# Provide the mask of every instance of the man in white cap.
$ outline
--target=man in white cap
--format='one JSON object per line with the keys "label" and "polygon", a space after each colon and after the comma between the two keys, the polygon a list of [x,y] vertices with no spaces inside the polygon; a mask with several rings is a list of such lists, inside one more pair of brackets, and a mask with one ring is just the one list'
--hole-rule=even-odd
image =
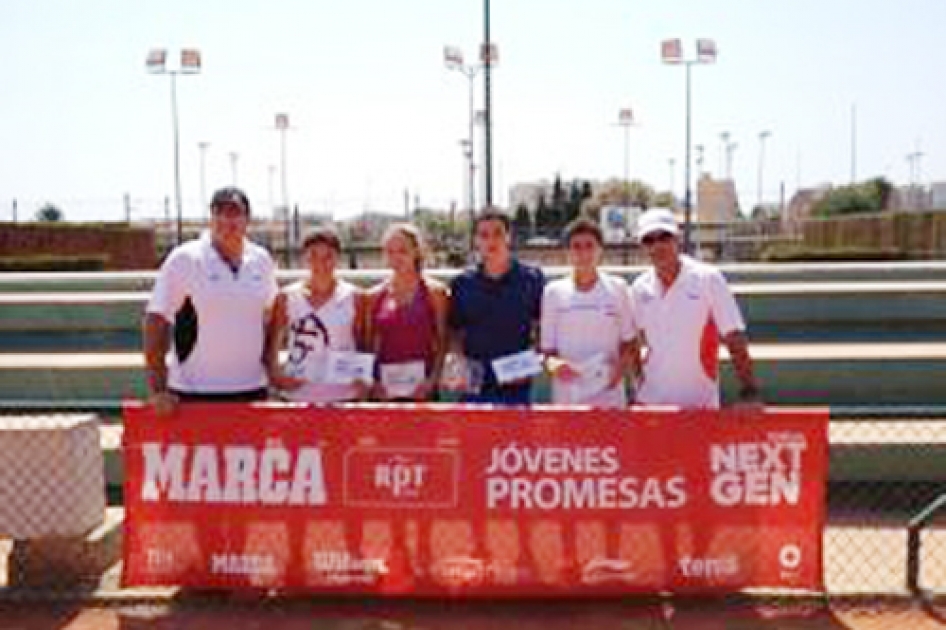
{"label": "man in white cap", "polygon": [[713,409],[719,407],[718,354],[720,341],[727,346],[739,384],[741,403],[759,404],[760,398],[747,343],[744,320],[723,275],[715,268],[681,253],[678,239],[680,231],[674,215],[667,209],[652,209],[643,213],[638,222],[637,237],[653,266],[636,278],[631,287],[632,314],[638,334],[632,354],[638,358],[639,373],[636,395],[636,403],[673,405],[693,409]]}

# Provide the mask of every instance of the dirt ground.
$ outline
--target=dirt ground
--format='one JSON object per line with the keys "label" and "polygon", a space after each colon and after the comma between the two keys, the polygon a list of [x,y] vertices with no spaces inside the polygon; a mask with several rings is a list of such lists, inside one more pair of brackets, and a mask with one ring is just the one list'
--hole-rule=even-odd
{"label": "dirt ground", "polygon": [[448,601],[308,600],[260,600],[202,597],[147,604],[78,605],[0,602],[0,630],[276,630],[300,630],[317,628],[327,630],[490,630],[508,628],[519,630],[573,630],[578,629],[625,630],[901,630],[922,630],[946,627],[946,606],[927,610],[917,602],[901,601],[842,603],[752,603],[717,600],[633,600],[454,602]]}

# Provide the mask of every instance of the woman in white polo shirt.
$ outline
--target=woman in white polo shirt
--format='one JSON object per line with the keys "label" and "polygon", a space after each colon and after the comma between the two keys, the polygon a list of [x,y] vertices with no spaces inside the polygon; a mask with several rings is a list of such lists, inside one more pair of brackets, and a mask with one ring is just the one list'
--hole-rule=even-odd
{"label": "woman in white polo shirt", "polygon": [[217,191],[212,198],[210,229],[198,238],[175,247],[161,266],[144,318],[143,335],[148,384],[156,411],[161,415],[171,413],[178,401],[243,401],[264,400],[267,395],[267,377],[264,364],[267,322],[277,291],[274,263],[266,250],[246,239],[250,213],[249,200],[240,189],[229,187]]}
{"label": "woman in white polo shirt", "polygon": [[542,296],[540,335],[542,351],[547,355],[546,364],[552,376],[552,402],[558,404],[589,404],[597,407],[622,408],[627,404],[623,377],[630,366],[630,349],[634,331],[627,284],[623,279],[597,270],[603,252],[603,236],[599,225],[587,219],[578,219],[565,228],[565,241],[572,270],[569,276],[547,283]]}
{"label": "woman in white polo shirt", "polygon": [[[277,297],[271,322],[272,351],[267,360],[271,384],[290,400],[303,402],[330,403],[359,400],[364,397],[368,387],[357,384],[343,384],[330,382],[328,371],[329,355],[331,351],[354,352],[360,345],[365,300],[363,291],[349,282],[336,278],[336,269],[341,250],[341,240],[331,227],[318,227],[306,234],[302,243],[302,255],[309,273],[306,279],[285,288]],[[278,350],[285,347],[289,354],[285,365],[279,365]]]}
{"label": "woman in white polo shirt", "polygon": [[639,335],[634,354],[645,351],[636,399],[637,403],[672,405],[687,408],[718,408],[720,404],[718,378],[718,354],[720,341],[727,346],[735,372],[741,384],[740,398],[742,402],[757,404],[759,397],[742,316],[738,306],[723,276],[717,269],[680,253],[678,239],[679,229],[672,212],[664,209],[653,209],[641,214],[638,225],[638,238],[653,266],[636,278],[631,287],[632,310]]}

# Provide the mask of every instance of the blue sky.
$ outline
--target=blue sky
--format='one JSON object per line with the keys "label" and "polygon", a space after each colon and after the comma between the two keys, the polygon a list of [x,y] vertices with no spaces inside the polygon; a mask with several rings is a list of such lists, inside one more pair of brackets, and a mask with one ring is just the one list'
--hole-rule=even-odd
{"label": "blue sky", "polygon": [[[203,55],[203,74],[178,79],[184,214],[200,214],[199,141],[211,142],[206,157],[207,189],[232,182],[230,152],[237,152],[237,179],[263,216],[270,211],[270,165],[279,168],[279,141],[272,122],[277,111],[290,114],[287,179],[290,200],[306,209],[348,216],[365,210],[400,211],[405,189],[428,207],[464,206],[465,167],[459,140],[467,135],[468,85],[464,76],[443,68],[443,45],[458,45],[471,60],[482,35],[482,0],[279,0],[165,0],[158,2],[119,0],[6,0],[0,6],[0,219],[8,219],[14,197],[23,218],[45,200],[59,204],[71,219],[120,219],[123,194],[130,194],[137,216],[159,216],[165,196],[173,194],[169,77],[146,74],[143,60],[151,47],[199,47]],[[941,34],[946,26],[946,3],[941,0],[797,0],[780,2],[723,0],[492,0],[492,40],[499,45],[500,62],[493,75],[494,133],[494,197],[502,203],[511,184],[562,175],[565,179],[622,177],[625,136],[615,124],[621,107],[633,108],[638,125],[631,130],[631,174],[665,190],[671,182],[669,159],[675,158],[674,187],[683,194],[684,69],[660,64],[659,42],[679,36],[691,51],[698,36],[717,40],[719,63],[693,69],[693,139],[706,147],[705,168],[720,171],[720,132],[729,131],[738,144],[732,167],[744,208],[756,202],[760,130],[772,131],[765,150],[765,199],[776,201],[783,181],[789,197],[798,184],[847,183],[851,174],[851,115],[856,104],[858,179],[881,174],[900,184],[910,180],[906,155],[920,147],[922,181],[946,179],[946,63]],[[281,199],[277,169],[273,197]]]}

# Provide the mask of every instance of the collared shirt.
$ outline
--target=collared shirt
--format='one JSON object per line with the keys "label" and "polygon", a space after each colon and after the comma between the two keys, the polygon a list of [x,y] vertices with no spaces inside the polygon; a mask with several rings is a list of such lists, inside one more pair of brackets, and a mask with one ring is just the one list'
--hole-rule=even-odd
{"label": "collared shirt", "polygon": [[[621,343],[634,339],[635,332],[630,303],[629,287],[623,278],[600,272],[595,283],[589,290],[578,290],[573,275],[550,282],[545,289],[542,303],[541,336],[543,350],[555,350],[559,356],[573,364],[579,364],[597,355],[603,355],[610,361],[618,361]],[[552,402],[560,404],[590,404],[602,407],[620,408],[627,405],[623,382],[588,399],[577,395],[577,383],[552,379]]]}
{"label": "collared shirt", "polygon": [[266,318],[278,290],[275,275],[275,266],[268,251],[245,240],[240,267],[232,268],[213,245],[209,232],[205,232],[200,238],[184,243],[173,250],[160,268],[147,309],[147,313],[157,313],[173,325],[181,309],[189,302],[193,307],[192,316],[196,337],[192,349],[181,358],[180,347],[173,348],[169,355],[169,388],[179,391],[198,393],[219,393],[247,391],[264,387],[267,382],[263,360]]}
{"label": "collared shirt", "polygon": [[[464,351],[467,356],[482,363],[484,368],[483,391],[487,393],[500,389],[490,363],[493,359],[529,349],[532,345],[532,331],[540,316],[541,298],[544,285],[544,277],[541,269],[513,260],[508,271],[500,277],[492,277],[486,274],[482,265],[466,270],[451,282],[451,304],[449,320],[451,328],[464,332]],[[528,393],[528,385],[519,387]]]}
{"label": "collared shirt", "polygon": [[738,306],[722,274],[713,267],[681,254],[681,272],[670,287],[664,288],[653,267],[637,277],[631,287],[632,309],[635,325],[642,335],[646,351],[643,368],[643,378],[637,390],[637,403],[676,405],[688,408],[719,408],[718,361],[719,339],[732,332],[745,330],[745,325]]}

